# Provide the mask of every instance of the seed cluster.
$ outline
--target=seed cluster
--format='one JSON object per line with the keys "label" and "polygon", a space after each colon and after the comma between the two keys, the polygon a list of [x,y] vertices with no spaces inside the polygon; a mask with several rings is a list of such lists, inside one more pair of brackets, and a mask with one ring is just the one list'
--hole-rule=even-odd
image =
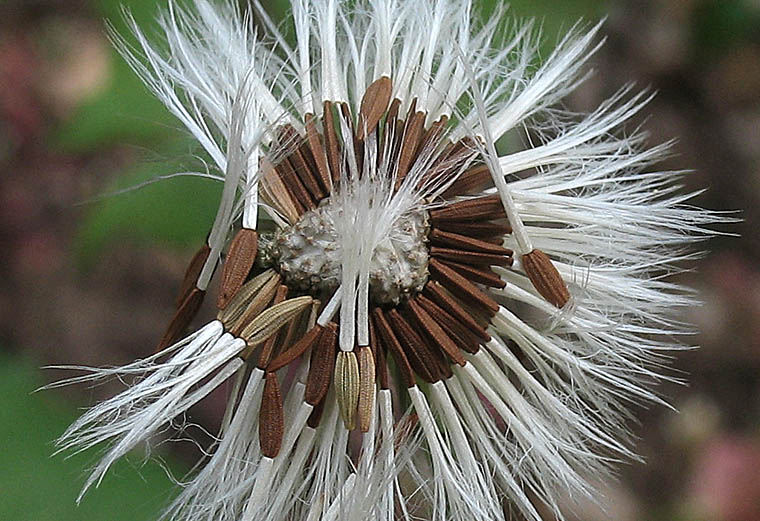
{"label": "seed cluster", "polygon": [[[275,233],[273,237],[265,239],[259,251],[260,266],[273,265],[283,275],[286,285],[296,291],[303,291],[318,296],[328,295],[336,290],[340,284],[342,258],[340,250],[341,239],[334,226],[335,214],[341,211],[339,204],[328,198],[318,209],[308,211],[294,224]],[[421,290],[428,278],[428,250],[426,246],[429,226],[427,212],[421,210],[404,215],[398,219],[388,237],[373,250],[369,275],[370,297],[376,304],[397,304]]]}

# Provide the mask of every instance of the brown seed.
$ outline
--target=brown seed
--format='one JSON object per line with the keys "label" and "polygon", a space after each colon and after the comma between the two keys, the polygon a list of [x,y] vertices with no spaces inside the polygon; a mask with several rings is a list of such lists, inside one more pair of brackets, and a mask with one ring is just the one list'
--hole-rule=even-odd
{"label": "brown seed", "polygon": [[433,244],[440,246],[481,253],[509,256],[513,254],[512,250],[499,245],[483,241],[479,239],[456,233],[435,228],[429,233],[429,238]]}
{"label": "brown seed", "polygon": [[255,260],[258,248],[258,234],[255,230],[242,228],[236,234],[232,241],[223,267],[217,303],[218,309],[225,309],[230,301],[242,286],[251,269]]}
{"label": "brown seed", "polygon": [[391,350],[402,379],[408,389],[416,385],[413,371],[406,355],[400,343],[380,308],[374,308],[372,312],[372,316],[378,336],[384,346]]}
{"label": "brown seed", "polygon": [[425,133],[422,143],[422,147],[434,145],[438,142],[445,131],[445,128],[449,120],[448,116],[444,115],[439,118],[439,119],[432,123],[429,129]]}
{"label": "brown seed", "polygon": [[296,142],[300,144],[292,149],[292,151],[283,162],[288,161],[292,173],[307,191],[311,201],[319,201],[327,194],[322,189],[319,180],[320,176],[316,169],[316,165],[312,165],[313,157],[309,148],[308,143],[295,129],[292,125],[288,124],[280,129],[281,140],[287,143]]}
{"label": "brown seed", "polygon": [[298,204],[279,176],[274,167],[267,159],[262,159],[261,164],[261,168],[263,172],[261,183],[261,195],[263,200],[268,204],[274,208],[287,219],[290,224],[295,223],[304,211],[300,204]]}
{"label": "brown seed", "polygon": [[294,199],[300,206],[306,210],[314,209],[316,206],[301,178],[297,173],[290,159],[292,155],[281,160],[275,168],[277,173],[280,177],[284,185]]}
{"label": "brown seed", "polygon": [[[312,311],[306,309],[292,320],[282,329],[278,335],[281,339],[279,346],[290,346],[303,336],[304,333],[312,328],[314,324],[309,325],[308,321]],[[315,305],[312,302],[312,307]]]}
{"label": "brown seed", "polygon": [[259,419],[259,439],[262,455],[269,458],[275,458],[280,452],[284,430],[284,415],[282,395],[277,377],[274,372],[267,372],[265,376],[265,383],[261,401],[261,405]]}
{"label": "brown seed", "polygon": [[430,248],[430,255],[439,259],[465,264],[469,264],[481,266],[512,266],[513,260],[511,256],[489,254],[466,251],[458,249],[436,247],[434,246]]}
{"label": "brown seed", "polygon": [[417,159],[417,155],[423,134],[426,114],[423,112],[417,112],[407,120],[403,134],[401,149],[399,153],[398,166],[398,175],[396,183],[399,186]]}
{"label": "brown seed", "polygon": [[[260,351],[257,367],[261,369],[265,369],[271,360],[272,355],[274,351],[275,344],[282,335],[280,332],[280,334],[271,336],[263,345],[261,352]],[[272,301],[272,305],[276,305],[285,300],[289,289],[284,285],[280,285],[278,288]]]}
{"label": "brown seed", "polygon": [[561,308],[565,306],[570,298],[570,294],[566,284],[551,260],[545,253],[538,249],[534,249],[533,251],[522,256],[522,260],[525,271],[534,287],[538,293],[555,306]]}
{"label": "brown seed", "polygon": [[386,122],[394,123],[398,118],[399,113],[401,104],[401,100],[397,98],[394,98],[389,107],[386,118]]}
{"label": "brown seed", "polygon": [[400,341],[411,365],[414,370],[421,378],[430,383],[434,383],[449,376],[445,376],[445,369],[449,369],[447,364],[438,358],[435,353],[421,336],[420,337],[408,322],[395,308],[388,312],[389,323]]}
{"label": "brown seed", "polygon": [[323,400],[328,391],[334,369],[338,337],[336,324],[331,322],[322,330],[318,340],[312,348],[309,370],[307,378],[304,399],[308,403],[315,406]]}
{"label": "brown seed", "polygon": [[393,138],[395,141],[395,135],[391,135],[392,131],[395,131],[401,101],[397,97],[391,102],[386,115],[382,133],[379,139],[377,164],[380,165],[384,159],[385,153],[392,154],[394,150],[386,150],[386,148],[391,147],[392,143],[388,143],[389,139]]}
{"label": "brown seed", "polygon": [[462,173],[441,195],[445,198],[449,198],[460,195],[465,195],[482,191],[493,186],[493,180],[488,166],[483,164],[472,167]]}
{"label": "brown seed", "polygon": [[451,268],[459,274],[473,282],[500,289],[506,287],[506,282],[489,268],[485,267],[478,267],[447,261],[441,261],[447,266]]}
{"label": "brown seed", "polygon": [[433,318],[425,311],[415,299],[408,300],[408,307],[411,314],[427,335],[429,340],[440,348],[455,363],[464,366],[466,362],[459,350],[456,344]]}
{"label": "brown seed", "polygon": [[308,147],[299,147],[289,158],[291,164],[296,175],[303,183],[310,195],[312,201],[319,201],[327,195],[326,191],[322,189],[318,172],[315,165],[311,165],[306,156],[308,152]]}
{"label": "brown seed", "polygon": [[430,258],[429,265],[437,280],[456,296],[480,308],[488,311],[493,315],[500,309],[498,304],[468,280],[435,258]]}
{"label": "brown seed", "polygon": [[324,147],[322,143],[321,137],[316,125],[316,119],[313,114],[306,114],[305,118],[308,142],[317,168],[318,176],[322,189],[327,193],[331,192],[332,185],[332,181],[326,154]]}
{"label": "brown seed", "polygon": [[320,402],[313,406],[313,409],[308,419],[307,420],[307,424],[310,428],[315,429],[318,427],[321,420],[322,414],[324,410],[325,401],[323,398]]}
{"label": "brown seed", "polygon": [[193,288],[174,314],[155,350],[156,354],[179,340],[197,313],[205,296],[205,292],[197,288]]}
{"label": "brown seed", "polygon": [[498,239],[498,244],[501,244],[503,236],[511,233],[512,229],[505,219],[499,222],[485,221],[457,221],[442,221],[437,224],[435,229],[446,231],[479,238],[483,240],[489,240]]}
{"label": "brown seed", "polygon": [[358,348],[358,352],[357,356],[359,364],[359,394],[357,412],[358,427],[363,432],[368,432],[371,422],[374,407],[375,393],[375,379],[376,377],[374,357],[370,346],[363,346]]}
{"label": "brown seed", "polygon": [[266,368],[269,371],[276,371],[292,362],[299,357],[315,344],[322,331],[322,326],[316,325],[305,334],[301,339],[288,349],[275,358]]}
{"label": "brown seed", "polygon": [[389,380],[388,369],[386,361],[386,348],[381,342],[376,328],[374,319],[371,319],[369,323],[370,339],[370,346],[375,357],[375,364],[378,382],[381,389],[389,389]]}
{"label": "brown seed", "polygon": [[178,308],[182,304],[193,289],[197,287],[196,284],[202,270],[210,254],[210,247],[205,243],[195,254],[187,267],[175,304]]}
{"label": "brown seed", "polygon": [[323,108],[323,127],[325,139],[325,146],[329,168],[331,173],[331,178],[333,182],[339,181],[340,177],[341,166],[340,157],[340,147],[334,120],[333,102],[328,101],[324,101]]}
{"label": "brown seed", "polygon": [[353,145],[353,159],[360,173],[362,172],[364,153],[364,142],[356,137],[356,133],[354,131],[353,119],[352,118],[351,111],[347,103],[340,103],[339,106],[341,115],[343,120],[350,130],[350,135],[345,137],[345,139],[351,138]]}
{"label": "brown seed", "polygon": [[360,106],[358,127],[356,135],[358,139],[363,140],[367,134],[373,131],[385,113],[390,101],[392,92],[392,82],[389,77],[383,76],[369,85],[362,99]]}
{"label": "brown seed", "polygon": [[437,226],[439,222],[448,221],[474,221],[498,219],[506,217],[504,211],[500,198],[496,195],[474,198],[450,204],[442,208],[437,209],[430,211],[430,219],[434,226]]}
{"label": "brown seed", "polygon": [[[436,304],[422,294],[418,294],[416,300],[428,313],[444,330],[452,340],[454,340],[461,349],[471,354],[475,354],[481,345],[482,341],[461,322],[453,316],[445,311]],[[486,331],[483,331],[484,336]]]}
{"label": "brown seed", "polygon": [[473,316],[459,304],[455,298],[450,295],[442,285],[435,281],[429,281],[423,290],[423,294],[462,323],[473,333],[479,338],[484,341],[490,340],[490,337]]}

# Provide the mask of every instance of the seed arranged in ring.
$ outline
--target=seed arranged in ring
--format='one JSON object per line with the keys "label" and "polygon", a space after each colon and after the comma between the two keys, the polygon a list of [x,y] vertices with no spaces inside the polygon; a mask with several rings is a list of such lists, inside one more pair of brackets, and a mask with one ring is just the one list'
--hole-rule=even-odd
{"label": "seed arranged in ring", "polygon": [[[452,376],[452,365],[465,366],[467,354],[474,354],[490,337],[486,328],[500,307],[486,288],[502,288],[506,284],[492,268],[513,266],[513,251],[502,246],[503,238],[512,231],[498,196],[472,196],[492,186],[490,172],[469,138],[453,142],[446,137],[447,116],[426,124],[428,117],[413,100],[403,116],[400,100],[391,98],[393,86],[386,76],[369,85],[357,114],[351,114],[347,104],[324,102],[322,117],[307,113],[302,135],[290,124],[278,129],[276,137],[286,152],[275,162],[261,160],[260,198],[287,222],[271,234],[242,229],[232,241],[224,265],[218,302],[219,318],[226,330],[246,340],[247,347],[239,356],[254,363],[266,376],[260,411],[260,444],[265,457],[278,455],[286,423],[277,371],[308,356],[304,399],[313,409],[307,425],[317,427],[331,385],[346,429],[370,429],[376,384],[385,390],[394,376],[409,389],[419,378],[431,384]],[[419,159],[424,156],[426,168],[420,183],[437,182],[444,186],[439,200],[430,202],[430,211],[420,209],[399,217],[387,241],[373,248],[369,278],[369,345],[358,345],[352,350],[338,349],[341,324],[335,319],[320,323],[316,320],[341,284],[340,240],[333,221],[342,209],[334,195],[340,191],[341,173],[348,161],[361,170],[369,138],[373,140],[378,163],[394,164],[393,191],[399,190]],[[564,282],[546,254],[534,249],[520,263],[539,293],[558,308],[564,306],[570,297]],[[178,310],[160,345],[167,345],[188,326],[203,297],[193,280],[208,254],[208,247],[198,252],[185,276]],[[392,358],[396,371],[389,371],[388,364]]]}

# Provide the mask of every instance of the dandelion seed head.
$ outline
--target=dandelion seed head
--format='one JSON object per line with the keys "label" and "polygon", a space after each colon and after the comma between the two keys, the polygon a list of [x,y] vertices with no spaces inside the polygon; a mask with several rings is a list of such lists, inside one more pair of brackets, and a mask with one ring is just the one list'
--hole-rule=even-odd
{"label": "dandelion seed head", "polygon": [[[256,1],[250,13],[230,0],[194,0],[182,8],[171,0],[160,20],[166,47],[155,47],[134,23],[140,51],[118,44],[131,65],[195,137],[217,167],[225,187],[208,238],[186,272],[175,313],[155,355],[119,370],[98,370],[74,382],[128,373],[143,377],[118,396],[91,409],[62,436],[60,446],[77,450],[105,441],[110,447],[86,485],[97,484],[112,463],[236,373],[218,441],[165,514],[165,519],[210,521],[380,519],[505,520],[510,510],[537,521],[541,504],[561,520],[560,497],[596,497],[588,478],[608,477],[616,460],[635,458],[626,424],[631,403],[663,402],[650,384],[669,379],[662,366],[688,329],[674,318],[674,311],[693,302],[689,292],[665,278],[690,257],[686,245],[711,234],[705,227],[721,217],[686,204],[691,196],[677,194],[677,174],[650,170],[669,146],[645,147],[643,133],[620,130],[651,98],[626,87],[589,115],[572,114],[557,104],[584,80],[583,65],[599,46],[599,27],[575,26],[548,57],[539,61],[532,22],[500,24],[501,11],[487,24],[475,23],[469,0],[397,1],[292,0],[292,47]],[[182,338],[220,263],[218,317],[192,335]],[[527,130],[522,147],[499,153],[494,143],[505,135]]]}

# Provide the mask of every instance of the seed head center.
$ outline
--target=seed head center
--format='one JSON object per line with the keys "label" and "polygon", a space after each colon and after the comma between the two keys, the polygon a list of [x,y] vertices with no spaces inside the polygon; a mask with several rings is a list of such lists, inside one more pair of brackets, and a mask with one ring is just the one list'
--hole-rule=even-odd
{"label": "seed head center", "polygon": [[[335,219],[341,208],[328,198],[320,207],[305,213],[291,226],[281,229],[270,238],[262,238],[261,253],[263,262],[277,267],[289,288],[321,297],[336,290],[341,281],[343,254],[341,249],[343,239],[336,229]],[[397,304],[422,289],[428,279],[428,259],[427,238],[429,227],[427,210],[414,210],[397,219],[387,237],[376,246],[372,253],[369,272],[370,298],[376,304]]]}

